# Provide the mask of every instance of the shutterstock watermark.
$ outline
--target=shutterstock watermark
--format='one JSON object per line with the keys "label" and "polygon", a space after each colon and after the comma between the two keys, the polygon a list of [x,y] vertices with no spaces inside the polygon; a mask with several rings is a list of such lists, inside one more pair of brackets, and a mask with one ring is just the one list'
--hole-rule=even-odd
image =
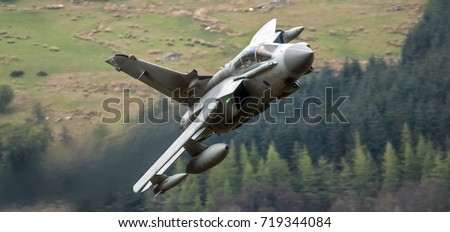
{"label": "shutterstock watermark", "polygon": [[[239,119],[242,123],[243,117],[246,121],[250,118],[256,118],[246,123],[254,123],[262,120],[267,123],[279,123],[292,124],[303,123],[307,124],[330,123],[350,123],[345,114],[341,111],[341,107],[348,100],[348,96],[334,96],[334,92],[332,87],[326,87],[324,97],[312,96],[301,99],[289,96],[279,100],[272,96],[270,91],[265,91],[263,97],[259,98],[249,96],[242,98],[236,97],[223,99],[216,105],[218,108],[209,113],[208,118],[215,118],[208,123],[233,124]],[[150,97],[146,98],[132,97],[130,89],[124,89],[123,94],[120,98],[114,97],[106,98],[102,103],[103,115],[101,119],[101,123],[110,124],[121,123],[130,124],[132,116],[131,112],[137,112],[136,119],[132,123],[143,124],[147,123],[160,124],[168,123],[174,121],[180,123],[185,112],[188,111],[188,107],[182,104],[174,103],[172,99],[167,97],[162,97],[158,98]],[[201,101],[206,104],[220,100],[213,98]],[[267,105],[262,103],[267,101],[271,101]]]}

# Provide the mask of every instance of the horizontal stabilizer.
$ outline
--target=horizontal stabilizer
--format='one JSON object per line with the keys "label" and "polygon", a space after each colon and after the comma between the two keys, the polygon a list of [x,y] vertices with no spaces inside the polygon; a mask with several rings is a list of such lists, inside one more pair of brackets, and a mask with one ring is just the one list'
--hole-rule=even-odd
{"label": "horizontal stabilizer", "polygon": [[273,42],[273,41],[276,37],[274,39],[274,36],[276,32],[276,27],[277,21],[276,19],[272,19],[263,26],[253,37],[250,43],[250,45],[258,45],[264,42]]}

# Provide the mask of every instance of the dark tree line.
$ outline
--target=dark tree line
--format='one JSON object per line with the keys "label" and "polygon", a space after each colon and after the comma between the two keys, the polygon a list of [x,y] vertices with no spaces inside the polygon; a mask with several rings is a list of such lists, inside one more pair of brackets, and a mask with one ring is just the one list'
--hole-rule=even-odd
{"label": "dark tree line", "polygon": [[[274,144],[270,144],[265,154],[260,154],[242,144],[232,144],[229,156],[224,163],[213,169],[205,176],[191,176],[178,190],[161,197],[163,204],[157,208],[153,205],[147,205],[150,210],[183,211],[449,211],[450,205],[450,154],[445,154],[434,148],[432,142],[420,136],[416,145],[411,140],[411,134],[406,124],[402,131],[401,146],[397,151],[389,141],[383,151],[382,161],[378,163],[373,159],[367,147],[362,144],[359,132],[354,136],[354,147],[343,157],[339,163],[335,163],[322,156],[314,163],[307,149],[296,142],[293,147],[294,163],[291,169],[275,148]],[[182,160],[177,163],[175,171],[183,172],[184,165]]]}
{"label": "dark tree line", "polygon": [[[450,153],[445,153],[435,148],[432,141],[421,136],[415,144],[406,123],[402,130],[400,149],[395,149],[391,142],[387,142],[380,162],[376,162],[366,146],[362,144],[359,132],[354,135],[354,145],[338,163],[334,162],[321,155],[316,163],[314,162],[306,147],[295,141],[293,145],[293,164],[289,165],[277,150],[272,142],[264,154],[259,153],[254,142],[249,146],[231,141],[229,155],[223,163],[202,175],[192,175],[180,186],[157,198],[153,198],[151,193],[147,195],[135,195],[125,188],[111,195],[108,201],[96,206],[93,210],[119,211],[123,210],[138,211],[446,211],[450,210]],[[176,163],[173,172],[184,172],[186,161],[180,158]]]}

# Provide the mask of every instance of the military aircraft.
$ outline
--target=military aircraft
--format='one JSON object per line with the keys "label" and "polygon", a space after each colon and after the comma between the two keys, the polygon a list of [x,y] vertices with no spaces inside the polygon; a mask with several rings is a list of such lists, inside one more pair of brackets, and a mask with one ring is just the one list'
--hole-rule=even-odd
{"label": "military aircraft", "polygon": [[[271,101],[288,96],[300,88],[299,78],[313,71],[314,52],[307,43],[303,42],[292,44],[288,43],[300,35],[305,27],[296,27],[286,31],[276,30],[276,19],[272,19],[263,26],[253,37],[249,45],[231,61],[223,66],[214,76],[200,76],[195,69],[187,73],[182,73],[137,59],[134,55],[117,54],[106,61],[118,71],[122,71],[166,95],[178,103],[187,105],[188,109],[180,121],[182,133],[137,182],[133,187],[133,192],[144,192],[154,185],[153,192],[157,195],[161,194],[183,182],[189,174],[196,174],[204,172],[218,164],[226,158],[229,148],[227,144],[219,143],[208,146],[200,143],[211,135],[225,133],[237,128],[268,108]],[[185,151],[190,157],[185,172],[169,176],[164,173],[181,155]]]}

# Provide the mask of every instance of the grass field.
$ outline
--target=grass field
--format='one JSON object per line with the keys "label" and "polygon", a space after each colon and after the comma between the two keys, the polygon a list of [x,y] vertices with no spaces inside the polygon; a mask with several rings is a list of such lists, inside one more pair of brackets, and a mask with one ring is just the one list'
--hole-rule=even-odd
{"label": "grass field", "polygon": [[[14,5],[0,3],[0,84],[8,84],[16,91],[16,97],[9,112],[0,116],[0,122],[19,122],[26,118],[32,103],[41,102],[52,116],[51,123],[57,131],[61,124],[57,119],[73,115],[73,111],[91,112],[101,112],[101,102],[105,97],[120,96],[119,92],[112,91],[113,86],[134,85],[145,93],[147,87],[115,71],[103,61],[115,53],[134,54],[138,57],[181,71],[189,71],[194,67],[202,74],[212,74],[222,65],[234,57],[250,40],[259,27],[272,18],[277,18],[281,30],[301,25],[306,28],[299,40],[307,40],[316,51],[316,67],[328,62],[337,67],[345,59],[367,59],[370,55],[381,56],[396,60],[400,57],[401,45],[408,30],[421,18],[421,9],[426,0],[397,0],[393,1],[381,0],[296,0],[269,11],[258,10],[255,6],[271,2],[267,0],[260,1],[238,0],[227,3],[220,1],[168,1],[120,0],[74,5],[64,1],[45,1],[17,0]],[[98,124],[99,116],[87,119],[81,115],[63,123],[81,136],[91,131]],[[166,61],[160,57],[169,52],[182,53],[181,61]],[[26,74],[20,78],[10,78],[10,72],[21,69]],[[44,8],[50,4],[64,4],[64,9],[52,10]],[[44,70],[50,76],[40,78],[35,74]],[[106,91],[97,91],[94,85],[105,85]],[[218,28],[219,32],[210,31]]]}

